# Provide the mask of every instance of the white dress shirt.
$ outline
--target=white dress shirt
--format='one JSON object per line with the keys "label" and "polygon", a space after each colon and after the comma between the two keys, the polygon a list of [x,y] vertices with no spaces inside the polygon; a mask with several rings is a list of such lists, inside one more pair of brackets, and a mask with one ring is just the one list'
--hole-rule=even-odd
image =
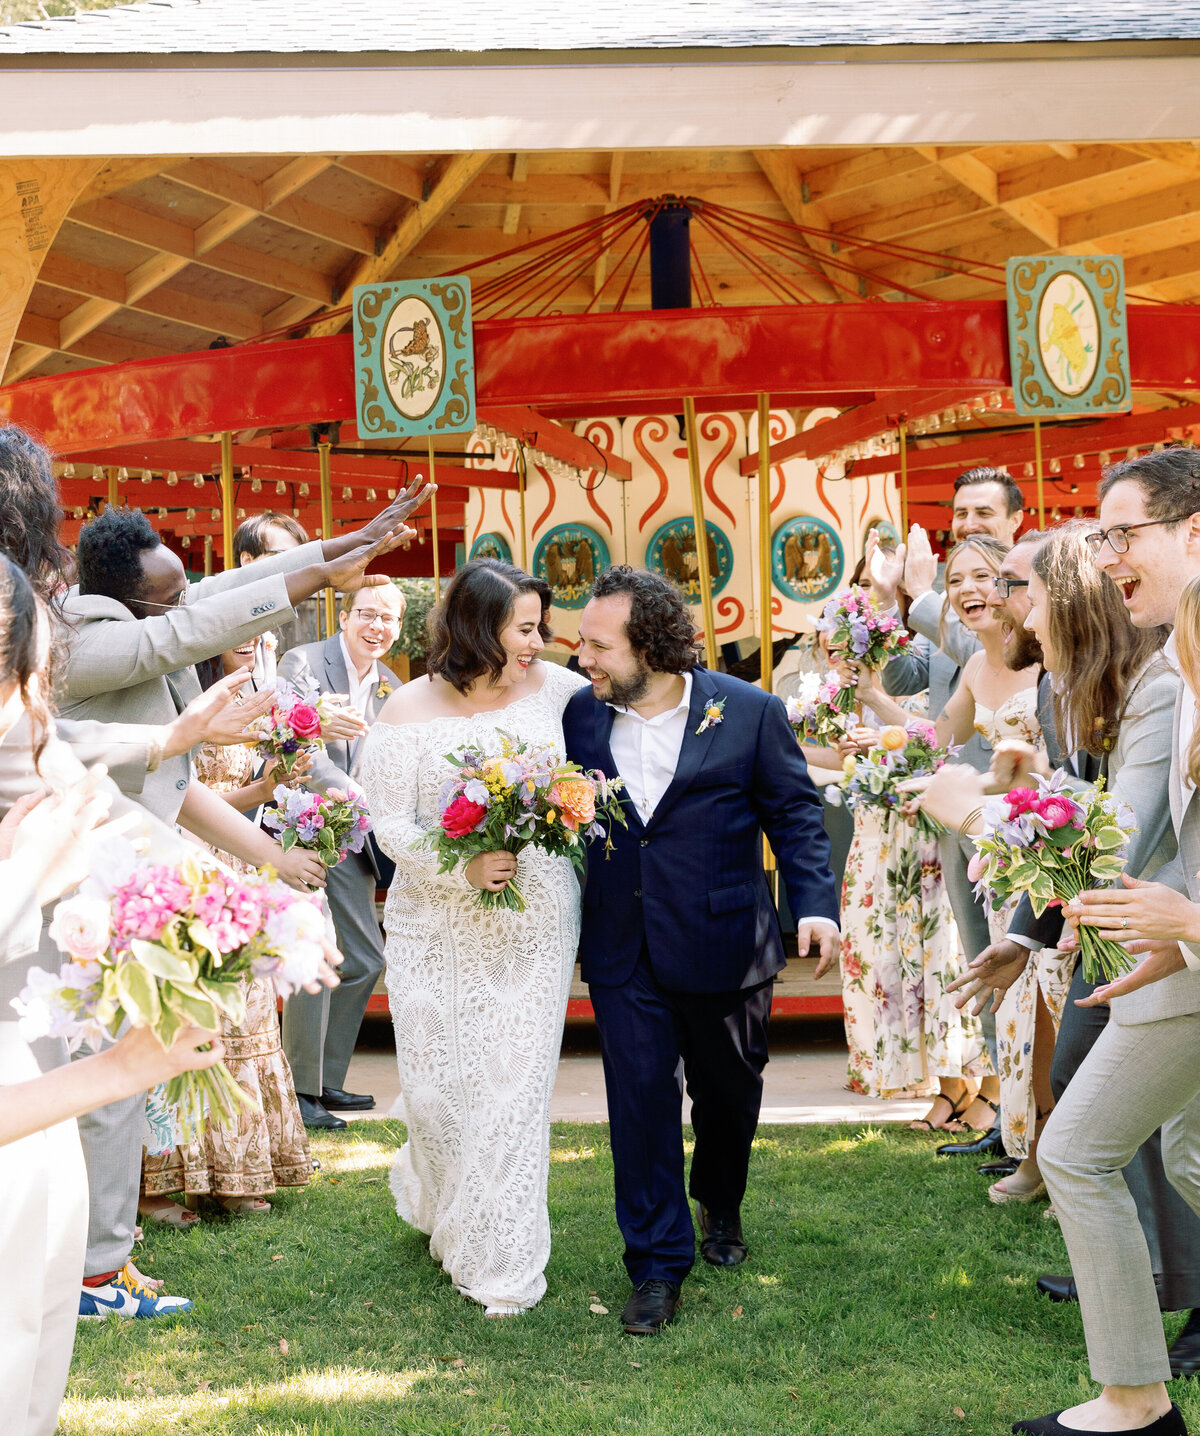
{"label": "white dress shirt", "polygon": [[[1177,747],[1180,760],[1182,792],[1185,809],[1195,789],[1186,764],[1186,759],[1197,724],[1197,712],[1196,697],[1185,680],[1181,685],[1181,693]],[[1176,634],[1173,629],[1163,649],[1164,656],[1177,673],[1181,671],[1177,648]]]}
{"label": "white dress shirt", "polygon": [[378,682],[376,661],[373,660],[365,675],[360,679],[353,659],[350,653],[343,633],[338,636],[343,659],[347,672],[350,704],[365,718],[371,690]]}
{"label": "white dress shirt", "polygon": [[[636,808],[643,824],[648,824],[674,777],[688,722],[693,679],[690,671],[681,675],[684,684],[682,696],[675,707],[646,719],[631,708],[613,705],[614,717],[610,738],[610,749],[617,772],[624,779],[625,789]],[[822,924],[836,932],[839,925],[824,917],[800,918],[800,925]]]}

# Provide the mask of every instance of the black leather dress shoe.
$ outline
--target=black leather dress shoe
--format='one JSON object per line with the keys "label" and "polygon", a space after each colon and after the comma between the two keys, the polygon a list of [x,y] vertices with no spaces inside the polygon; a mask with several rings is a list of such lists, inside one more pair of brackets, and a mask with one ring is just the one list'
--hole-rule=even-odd
{"label": "black leather dress shoe", "polygon": [[1006,1156],[997,1160],[981,1164],[977,1169],[979,1174],[990,1177],[1003,1177],[1013,1174],[1020,1164],[1018,1159]]}
{"label": "black leather dress shoe", "polygon": [[[1187,1436],[1187,1429],[1179,1408],[1173,1403],[1168,1412],[1146,1426],[1123,1431],[1109,1433],[1109,1436]],[[1064,1426],[1057,1418],[1063,1413],[1059,1411],[1043,1417],[1019,1420],[1010,1427],[1015,1436],[1068,1436],[1079,1428]]]}
{"label": "black leather dress shoe", "polygon": [[339,1089],[321,1088],[320,1103],[329,1111],[365,1111],[375,1109],[375,1098],[368,1094],[355,1094]]}
{"label": "black leather dress shoe", "polygon": [[637,1335],[658,1334],[662,1328],[673,1320],[680,1298],[680,1285],[661,1279],[650,1279],[638,1285],[623,1310],[621,1318],[625,1333]]}
{"label": "black leather dress shoe", "polygon": [[947,1143],[936,1147],[936,1155],[940,1157],[964,1156],[982,1158],[1005,1155],[1000,1127],[994,1127],[976,1139],[968,1142]]}
{"label": "black leather dress shoe", "polygon": [[1045,1274],[1037,1278],[1036,1287],[1038,1292],[1047,1295],[1052,1302],[1077,1302],[1079,1298],[1074,1277],[1068,1276]]}
{"label": "black leather dress shoe", "polygon": [[1168,1351],[1171,1372],[1173,1379],[1181,1379],[1193,1376],[1200,1372],[1200,1309],[1193,1309],[1182,1331]]}
{"label": "black leather dress shoe", "polygon": [[703,1259],[710,1264],[719,1267],[733,1267],[747,1260],[748,1249],[743,1237],[739,1214],[721,1215],[710,1212],[703,1204],[696,1202],[696,1218],[701,1236],[700,1248]]}
{"label": "black leather dress shoe", "polygon": [[297,1098],[303,1123],[306,1129],[315,1130],[343,1130],[347,1128],[347,1123],[329,1111],[314,1097],[298,1093]]}

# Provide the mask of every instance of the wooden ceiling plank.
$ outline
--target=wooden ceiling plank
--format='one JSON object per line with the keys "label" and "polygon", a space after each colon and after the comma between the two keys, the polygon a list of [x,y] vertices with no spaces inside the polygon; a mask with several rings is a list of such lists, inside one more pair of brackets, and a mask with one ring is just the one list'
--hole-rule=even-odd
{"label": "wooden ceiling plank", "polygon": [[[354,286],[381,281],[389,277],[464,190],[476,180],[493,157],[491,151],[457,153],[445,161],[427,200],[412,206],[400,217],[394,231],[378,256],[357,261],[344,272],[337,286],[339,298],[350,294]],[[312,331],[313,337],[341,332],[349,316],[341,315],[316,325]]]}
{"label": "wooden ceiling plank", "polygon": [[122,303],[126,296],[125,276],[119,272],[85,261],[52,252],[44,258],[39,275],[39,282],[86,297],[96,297]]}
{"label": "wooden ceiling plank", "polygon": [[[608,182],[608,203],[605,207],[605,214],[612,213],[619,205],[625,159],[624,151],[614,150],[610,158]],[[594,266],[592,283],[593,295],[600,295],[607,277],[608,249],[602,249]]]}
{"label": "wooden ceiling plank", "polygon": [[89,185],[82,191],[77,202],[81,203],[100,198],[158,175],[166,162],[161,158],[146,159],[115,159],[108,162]]}
{"label": "wooden ceiling plank", "polygon": [[1059,156],[1001,170],[998,175],[998,198],[1002,203],[1025,198],[1039,198],[1057,190],[1067,190],[1091,180],[1102,180],[1120,171],[1136,169],[1145,164],[1145,157],[1131,152],[1126,146],[1091,145],[1083,147],[1075,160],[1067,160]]}
{"label": "wooden ceiling plank", "polygon": [[[825,230],[829,227],[821,207],[807,199],[803,178],[786,152],[759,149],[753,155],[794,224]],[[797,233],[796,239],[821,272],[813,276],[818,286],[817,299],[842,301],[851,277],[824,262],[832,253],[831,242]]]}
{"label": "wooden ceiling plank", "polygon": [[1125,201],[1115,204],[1097,206],[1086,212],[1064,217],[1060,220],[1061,243],[1065,247],[1089,241],[1109,240],[1111,236],[1126,234],[1158,224],[1168,224],[1200,211],[1200,179],[1154,191],[1133,202]]}
{"label": "wooden ceiling plank", "polygon": [[292,196],[300,189],[330,168],[333,162],[329,157],[318,155],[301,155],[289,161],[262,181],[263,202],[269,211],[283,200]]}
{"label": "wooden ceiling plank", "polygon": [[394,156],[374,155],[345,155],[337,158],[334,163],[340,168],[404,198],[420,202],[426,195],[428,185],[427,176],[411,164]]}
{"label": "wooden ceiling plank", "polygon": [[[516,234],[519,226],[521,207],[520,201],[506,205],[502,227],[502,233],[506,236],[512,236]],[[516,152],[512,158],[511,174],[514,183],[522,183],[526,180],[528,172],[528,157]]]}

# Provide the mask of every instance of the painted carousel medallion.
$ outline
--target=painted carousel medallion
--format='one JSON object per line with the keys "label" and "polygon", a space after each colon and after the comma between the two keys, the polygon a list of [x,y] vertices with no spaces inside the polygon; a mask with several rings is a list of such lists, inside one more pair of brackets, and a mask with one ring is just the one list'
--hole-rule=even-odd
{"label": "painted carousel medallion", "polygon": [[786,597],[806,603],[823,600],[836,591],[844,571],[844,551],[838,533],[823,520],[809,516],[799,516],[783,523],[775,532],[771,546],[772,576],[776,589]]}
{"label": "painted carousel medallion", "polygon": [[[700,603],[699,561],[693,517],[682,517],[664,524],[653,534],[646,551],[646,567],[677,583],[690,603]],[[733,553],[730,541],[720,527],[706,519],[708,563],[713,595],[719,594],[729,581],[733,566]]]}
{"label": "painted carousel medallion", "polygon": [[501,533],[491,531],[479,534],[473,543],[468,556],[469,560],[488,558],[512,564],[512,551],[508,539]]}
{"label": "painted carousel medallion", "polygon": [[534,552],[532,570],[551,587],[554,604],[567,609],[583,608],[590,596],[592,582],[596,574],[610,565],[610,552],[604,540],[594,529],[586,525],[573,523],[558,525],[548,530],[539,541]]}

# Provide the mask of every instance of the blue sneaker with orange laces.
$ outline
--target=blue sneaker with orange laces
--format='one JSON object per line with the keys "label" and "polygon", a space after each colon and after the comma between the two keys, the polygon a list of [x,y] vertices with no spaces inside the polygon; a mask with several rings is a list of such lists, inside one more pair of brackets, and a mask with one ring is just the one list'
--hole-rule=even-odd
{"label": "blue sneaker with orange laces", "polygon": [[147,1288],[127,1264],[111,1281],[101,1286],[81,1288],[79,1320],[100,1320],[114,1315],[126,1318],[142,1318],[172,1316],[192,1310],[193,1301],[182,1297],[159,1295]]}

